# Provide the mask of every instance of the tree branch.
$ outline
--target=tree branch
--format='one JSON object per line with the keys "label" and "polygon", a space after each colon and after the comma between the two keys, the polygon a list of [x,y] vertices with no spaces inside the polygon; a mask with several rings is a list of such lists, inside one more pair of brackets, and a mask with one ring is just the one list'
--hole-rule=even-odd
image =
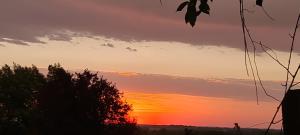
{"label": "tree branch", "polygon": [[[288,62],[287,71],[291,70],[290,69],[291,60],[294,47],[294,44],[297,31],[300,17],[300,14],[299,14],[297,19],[296,24],[295,26],[293,35],[290,37],[292,37],[292,41],[290,49]],[[288,72],[286,76],[286,80],[285,84],[286,88],[285,91],[289,90],[288,89],[287,84],[289,80],[289,74]]]}

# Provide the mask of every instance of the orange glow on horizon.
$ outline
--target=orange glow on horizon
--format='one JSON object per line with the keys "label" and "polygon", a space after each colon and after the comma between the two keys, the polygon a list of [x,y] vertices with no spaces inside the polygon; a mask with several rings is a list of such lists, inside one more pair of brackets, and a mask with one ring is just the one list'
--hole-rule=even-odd
{"label": "orange glow on horizon", "polygon": [[114,72],[112,73],[117,73],[118,75],[127,77],[131,77],[139,75],[139,73],[131,72]]}
{"label": "orange glow on horizon", "polygon": [[[182,125],[205,126],[232,127],[233,123],[238,122],[243,127],[249,127],[254,124],[263,122],[268,121],[277,103],[267,102],[263,102],[259,106],[253,101],[241,101],[229,99],[221,98],[206,97],[194,96],[175,94],[154,94],[133,92],[127,91],[124,95],[127,102],[133,105],[133,111],[130,115],[136,118],[138,124],[165,125]],[[266,125],[261,125],[262,129]]]}

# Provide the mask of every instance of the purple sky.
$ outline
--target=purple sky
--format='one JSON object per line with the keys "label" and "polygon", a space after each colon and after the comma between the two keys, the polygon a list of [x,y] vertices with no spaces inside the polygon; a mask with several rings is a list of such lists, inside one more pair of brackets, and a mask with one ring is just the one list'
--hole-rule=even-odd
{"label": "purple sky", "polygon": [[[44,43],[37,38],[42,37],[47,37],[51,40],[62,40],[69,41],[74,37],[83,36],[87,37],[102,36],[128,41],[161,41],[182,42],[194,45],[219,45],[236,48],[242,48],[240,23],[239,12],[239,4],[237,0],[215,1],[211,3],[211,16],[201,15],[195,28],[185,25],[183,18],[185,13],[175,13],[176,6],[183,0],[164,0],[162,7],[158,1],[142,0],[46,0],[28,0],[24,1],[14,0],[4,0],[0,6],[0,14],[1,18],[0,27],[0,41],[9,42],[22,45],[30,44],[30,42]],[[278,1],[274,1],[266,0],[264,9],[276,20],[272,21],[263,13],[261,8],[255,6],[254,0],[246,2],[246,8],[252,12],[246,14],[249,26],[253,26],[252,31],[256,36],[257,40],[261,40],[275,49],[286,51],[290,42],[288,34],[292,31],[297,16],[300,0]],[[75,32],[71,34],[67,32]],[[296,48],[297,52],[300,49]]]}

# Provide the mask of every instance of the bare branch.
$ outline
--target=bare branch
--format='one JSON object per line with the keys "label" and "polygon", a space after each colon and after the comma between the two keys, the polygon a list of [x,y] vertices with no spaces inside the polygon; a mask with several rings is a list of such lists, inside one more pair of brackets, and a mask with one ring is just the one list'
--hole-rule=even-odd
{"label": "bare branch", "polygon": [[[265,45],[264,45],[260,42],[258,42],[254,41],[254,43],[259,44],[264,52],[271,58],[276,62],[282,67],[292,76],[293,75],[286,66],[283,65],[282,62],[280,62],[276,55],[276,54],[273,50]],[[268,50],[273,51],[271,52],[275,54],[275,57],[271,54],[268,52]]]}
{"label": "bare branch", "polygon": [[[265,94],[267,96],[277,101],[281,101],[269,94],[263,85],[262,81],[260,77],[256,62],[256,48],[255,44],[256,42],[252,37],[250,31],[247,27],[244,15],[243,2],[243,0],[240,0],[240,13],[242,25],[243,34],[244,38],[245,52],[245,59],[248,57],[248,61],[251,69],[252,76],[253,76],[256,89],[257,104],[258,102],[258,94],[257,89],[256,76],[258,79],[259,83]],[[247,38],[246,40],[247,36],[250,40],[251,44],[253,48],[253,61],[255,68],[256,75],[255,77],[254,72],[251,59],[250,58],[248,47]],[[281,63],[277,58],[277,62]],[[247,60],[245,60],[245,63],[247,64]],[[273,57],[272,57],[272,58],[276,59]],[[263,50],[265,50],[264,48]]]}
{"label": "bare branch", "polygon": [[296,82],[298,83],[295,83],[291,86],[293,87],[299,84],[300,84],[300,82]]}
{"label": "bare branch", "polygon": [[[262,122],[260,123],[254,124],[251,126],[250,126],[246,128],[251,128],[261,125],[269,124],[269,122]],[[282,122],[283,119],[279,119],[281,120],[275,121],[274,120],[273,124],[277,124],[281,122]]]}
{"label": "bare branch", "polygon": [[244,58],[245,66],[247,74],[247,76],[249,76],[249,72],[247,62],[247,54],[249,58],[248,48],[246,36],[245,31],[245,24],[244,13],[243,0],[240,0],[240,14],[242,25],[243,36],[244,44]]}
{"label": "bare branch", "polygon": [[[263,86],[261,82],[260,76],[259,75],[257,66],[256,61],[256,48],[257,47],[253,46],[253,51],[254,55],[253,53],[253,59],[256,72],[256,74],[260,83],[261,86]],[[257,104],[259,104],[258,97],[258,90],[256,86],[256,94]]]}
{"label": "bare branch", "polygon": [[[291,70],[290,69],[291,60],[294,47],[295,39],[298,27],[300,16],[300,14],[299,14],[297,19],[296,24],[295,26],[293,35],[290,37],[292,37],[292,41],[290,49],[288,62],[287,71]],[[289,73],[287,72],[285,85],[286,87],[285,91],[289,90],[288,89],[287,84],[289,80]]]}
{"label": "bare branch", "polygon": [[[246,26],[245,22],[244,13],[243,0],[240,0],[240,13],[242,25],[243,34],[244,38],[245,52],[245,64],[247,72],[248,77],[249,75],[247,61],[249,62],[249,64],[251,71],[253,79],[254,84],[255,86],[256,98],[257,104],[259,104],[258,99],[258,89],[256,77],[254,73],[254,71],[252,61],[250,57],[250,54],[249,53],[247,39],[246,32],[249,33],[249,31]],[[253,46],[254,55],[253,56],[254,61],[253,61],[256,71],[257,71],[256,59],[255,55],[256,56],[255,52],[256,50],[255,46]],[[249,36],[250,40],[252,40],[251,36],[250,38]],[[248,60],[247,59],[248,57]]]}
{"label": "bare branch", "polygon": [[283,103],[283,99],[286,97],[286,93],[291,90],[291,88],[294,86],[291,84],[294,84],[294,81],[297,75],[300,68],[300,64],[299,64],[297,69],[293,75],[293,78],[291,82],[289,87],[288,88],[288,89],[283,98],[278,106],[276,111],[275,114],[274,114],[272,119],[271,122],[270,122],[268,127],[265,133],[265,135],[267,135],[271,127],[274,123],[274,121]]}
{"label": "bare branch", "polygon": [[[266,95],[274,99],[275,100],[280,102],[280,104],[279,104],[265,133],[265,135],[267,135],[272,125],[281,122],[282,120],[276,122],[275,119],[282,105],[282,104],[287,92],[292,89],[292,87],[296,86],[296,85],[300,84],[300,82],[296,83],[294,83],[296,77],[300,68],[300,64],[299,64],[297,69],[294,74],[290,72],[291,61],[292,55],[294,48],[295,39],[297,31],[297,29],[299,25],[300,13],[298,16],[296,25],[294,31],[293,35],[289,35],[292,39],[292,41],[289,53],[288,65],[286,66],[279,61],[275,52],[270,48],[260,42],[256,42],[252,37],[251,33],[247,27],[244,15],[244,5],[243,0],[239,0],[240,4],[240,14],[242,26],[243,33],[243,37],[245,49],[245,65],[247,70],[247,74],[248,74],[247,63],[248,62],[249,62],[254,81],[256,86],[256,77],[257,77],[261,87],[264,91]],[[260,45],[260,46],[264,52],[286,70],[286,80],[284,85],[282,86],[285,86],[285,93],[283,98],[281,101],[277,99],[268,93],[265,88],[260,77],[259,71],[256,62],[256,45]],[[249,38],[249,40],[253,48],[253,60],[255,68],[256,76],[255,76],[253,72],[254,72],[251,62],[252,62],[249,54],[247,38]],[[265,10],[263,7],[263,9],[266,15],[272,19],[269,15]],[[291,75],[292,79],[290,82],[289,80],[289,75],[290,77]],[[257,93],[257,85],[256,87],[256,95]],[[272,52],[270,54],[269,50],[270,51]],[[247,57],[248,57],[248,61],[247,61]],[[258,100],[258,96],[257,94],[257,98]],[[289,81],[290,83],[288,86]]]}
{"label": "bare branch", "polygon": [[297,76],[298,72],[300,68],[300,64],[299,64],[295,72],[292,77],[292,80],[288,88],[289,91],[293,86],[295,79]]}
{"label": "bare branch", "polygon": [[[267,135],[271,127],[274,124],[275,119],[281,107],[283,102],[283,99],[278,106],[276,111],[275,114],[273,115],[271,122],[269,123],[267,130],[266,130],[264,135]],[[284,99],[284,98],[283,98]]]}

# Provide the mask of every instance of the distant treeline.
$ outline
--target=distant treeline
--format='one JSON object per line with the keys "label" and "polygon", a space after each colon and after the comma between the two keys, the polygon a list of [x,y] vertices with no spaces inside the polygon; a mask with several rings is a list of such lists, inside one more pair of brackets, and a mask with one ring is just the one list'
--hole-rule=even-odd
{"label": "distant treeline", "polygon": [[15,64],[11,67],[5,64],[0,70],[0,135],[97,135],[130,135],[134,134],[137,128],[136,123],[128,118],[128,113],[132,107],[122,99],[122,95],[116,86],[102,77],[87,70],[81,73],[72,74],[63,69],[59,64],[50,65],[48,68],[48,73],[45,77],[35,66],[29,67],[25,67]]}

